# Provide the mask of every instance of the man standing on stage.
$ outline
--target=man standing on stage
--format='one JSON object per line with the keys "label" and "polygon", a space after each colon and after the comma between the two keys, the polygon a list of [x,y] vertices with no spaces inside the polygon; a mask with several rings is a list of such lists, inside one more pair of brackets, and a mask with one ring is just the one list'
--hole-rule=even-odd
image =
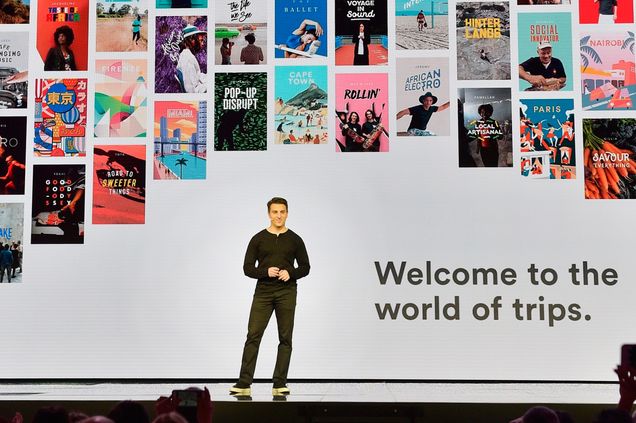
{"label": "man standing on stage", "polygon": [[246,276],[257,279],[257,283],[249,316],[247,340],[244,347],[239,380],[230,390],[230,395],[250,396],[259,347],[263,335],[273,311],[276,315],[279,339],[278,352],[273,377],[273,388],[272,392],[274,396],[288,395],[290,391],[286,384],[292,348],[292,337],[297,289],[297,280],[308,275],[310,268],[308,256],[303,240],[285,225],[288,214],[287,200],[275,196],[267,203],[270,226],[253,236],[248,246],[244,261],[244,272]]}

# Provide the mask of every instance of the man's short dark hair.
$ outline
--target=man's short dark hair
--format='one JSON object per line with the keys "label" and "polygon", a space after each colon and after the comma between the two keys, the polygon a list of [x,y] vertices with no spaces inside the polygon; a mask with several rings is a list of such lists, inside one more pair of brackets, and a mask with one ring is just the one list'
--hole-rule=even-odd
{"label": "man's short dark hair", "polygon": [[273,197],[272,199],[268,201],[267,205],[268,211],[269,213],[272,204],[281,204],[285,206],[286,210],[288,210],[288,205],[287,200],[281,197]]}
{"label": "man's short dark hair", "polygon": [[523,423],[559,423],[558,415],[551,409],[547,407],[541,406],[535,406],[526,411],[523,417]]}
{"label": "man's short dark hair", "polygon": [[255,36],[253,33],[249,33],[245,36],[245,40],[250,44],[252,44],[256,41]]}
{"label": "man's short dark hair", "polygon": [[69,46],[73,43],[74,39],[74,35],[73,31],[69,26],[65,25],[62,26],[57,28],[54,33],[54,41],[56,45],[59,45],[58,38],[60,34],[64,34],[66,38],[66,42]]}

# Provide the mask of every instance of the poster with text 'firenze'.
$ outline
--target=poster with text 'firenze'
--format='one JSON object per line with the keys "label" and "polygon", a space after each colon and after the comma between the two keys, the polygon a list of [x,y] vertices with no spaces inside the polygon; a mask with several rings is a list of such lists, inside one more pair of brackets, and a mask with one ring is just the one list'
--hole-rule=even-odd
{"label": "poster with text 'firenze'", "polygon": [[104,60],[95,60],[94,131],[96,137],[145,137],[147,132],[147,61],[143,59],[126,59]]}

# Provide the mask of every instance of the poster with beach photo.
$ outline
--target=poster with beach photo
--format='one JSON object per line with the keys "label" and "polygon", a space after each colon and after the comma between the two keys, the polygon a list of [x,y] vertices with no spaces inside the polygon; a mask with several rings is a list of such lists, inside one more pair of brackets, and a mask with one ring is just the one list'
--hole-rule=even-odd
{"label": "poster with beach photo", "polygon": [[268,7],[264,7],[263,3],[252,1],[237,1],[215,0],[215,42],[214,47],[215,65],[250,65],[267,64],[269,55],[267,26],[268,20]]}
{"label": "poster with beach photo", "polygon": [[96,52],[118,52],[147,51],[148,41],[148,10],[146,0],[99,0],[96,5]]}
{"label": "poster with beach photo", "polygon": [[444,50],[449,48],[448,39],[449,39],[448,24],[448,0],[396,0],[395,7],[395,26],[396,48],[400,50]]}

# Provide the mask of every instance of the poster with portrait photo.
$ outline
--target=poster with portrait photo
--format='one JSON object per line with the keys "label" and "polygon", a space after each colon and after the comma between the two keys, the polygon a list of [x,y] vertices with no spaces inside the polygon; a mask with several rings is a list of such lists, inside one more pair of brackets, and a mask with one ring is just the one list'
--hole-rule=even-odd
{"label": "poster with portrait photo", "polygon": [[387,21],[388,13],[386,0],[359,1],[345,0],[336,0],[335,5],[335,65],[353,65],[357,66],[374,65],[386,65],[388,61],[388,25]]}
{"label": "poster with portrait photo", "polygon": [[207,93],[207,16],[157,16],[156,20],[155,33],[155,93]]}
{"label": "poster with portrait photo", "polygon": [[37,31],[36,46],[43,63],[44,71],[86,71],[88,68],[89,0],[45,0],[38,3]]}

